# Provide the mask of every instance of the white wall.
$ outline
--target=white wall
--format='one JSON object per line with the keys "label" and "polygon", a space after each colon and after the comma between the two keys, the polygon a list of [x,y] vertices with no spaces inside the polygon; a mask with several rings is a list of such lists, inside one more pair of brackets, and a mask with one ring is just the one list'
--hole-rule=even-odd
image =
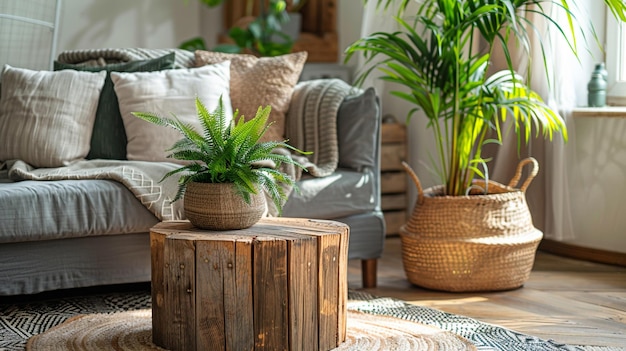
{"label": "white wall", "polygon": [[66,50],[97,48],[121,48],[130,47],[163,48],[175,47],[184,40],[199,35],[199,5],[197,1],[169,0],[62,0],[62,5],[58,37],[57,53]]}
{"label": "white wall", "polygon": [[626,118],[585,118],[581,117],[575,119],[576,141],[567,147],[575,148],[576,153],[572,160],[569,171],[570,177],[570,194],[572,202],[573,222],[576,240],[571,243],[583,246],[626,253],[626,218],[624,210],[624,200],[626,196],[626,142],[624,138],[626,134]]}
{"label": "white wall", "polygon": [[[353,42],[360,38],[361,34],[361,28],[363,16],[363,5],[361,0],[338,0],[338,18],[339,48],[339,62],[343,62],[344,58],[343,51]],[[354,68],[356,64],[356,60],[353,59],[347,64]]]}

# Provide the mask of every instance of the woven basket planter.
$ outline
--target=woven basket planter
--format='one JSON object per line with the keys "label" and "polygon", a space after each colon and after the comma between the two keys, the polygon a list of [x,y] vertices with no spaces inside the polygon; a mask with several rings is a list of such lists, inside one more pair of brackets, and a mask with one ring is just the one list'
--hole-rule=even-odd
{"label": "woven basket planter", "polygon": [[[515,176],[508,186],[489,181],[487,195],[442,196],[443,190],[441,186],[429,188],[423,192],[418,177],[409,166],[405,165],[418,190],[418,198],[412,214],[407,223],[400,229],[404,270],[409,281],[416,285],[431,289],[456,292],[508,290],[522,286],[529,276],[533,265],[537,247],[544,234],[533,226],[531,215],[525,199],[525,191],[537,172],[538,166],[536,161],[531,158],[522,161],[519,165]],[[533,168],[525,182],[519,189],[513,188],[519,181],[522,169],[525,164],[532,164]],[[474,184],[484,188],[485,182],[478,181]]]}
{"label": "woven basket planter", "polygon": [[218,230],[230,230],[247,228],[258,222],[265,212],[266,206],[264,194],[261,190],[256,194],[250,194],[251,199],[250,204],[246,203],[242,197],[237,193],[234,185],[230,183],[200,183],[192,182],[187,185],[184,197],[184,211],[187,218],[194,226],[205,229]]}

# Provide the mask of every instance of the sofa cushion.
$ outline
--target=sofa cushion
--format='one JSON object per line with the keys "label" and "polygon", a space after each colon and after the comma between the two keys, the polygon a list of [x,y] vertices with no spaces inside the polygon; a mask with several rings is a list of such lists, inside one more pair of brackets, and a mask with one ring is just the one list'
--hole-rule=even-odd
{"label": "sofa cushion", "polygon": [[20,159],[36,167],[58,167],[86,157],[88,153],[98,100],[104,82],[105,72],[91,72],[61,71],[57,72],[28,70],[5,65],[2,76],[2,90],[0,100],[0,160]]}
{"label": "sofa cushion", "polygon": [[128,141],[127,148],[127,159],[132,160],[178,162],[178,160],[169,159],[167,150],[171,148],[175,142],[181,139],[179,132],[171,128],[156,125],[135,117],[131,112],[148,112],[170,118],[172,113],[183,122],[193,125],[198,131],[202,130],[197,114],[195,102],[197,96],[210,111],[216,108],[221,96],[226,116],[233,118],[229,91],[230,69],[230,60],[221,63],[197,68],[164,70],[163,71],[130,73],[112,72],[111,76],[119,102],[122,118]]}
{"label": "sofa cushion", "polygon": [[374,182],[373,169],[367,169],[362,172],[343,169],[338,169],[334,174],[322,178],[306,177],[297,182],[300,192],[293,191],[290,195],[288,200],[283,208],[283,217],[298,217],[324,219],[334,219],[376,210],[376,186]]}
{"label": "sofa cushion", "polygon": [[91,67],[82,65],[54,62],[54,70],[71,69],[79,71],[97,72],[104,70],[107,74],[99,99],[98,104],[93,131],[90,144],[90,150],[86,158],[89,159],[115,159],[122,160],[126,159],[126,146],[127,140],[117,98],[109,72],[136,72],[155,71],[174,68],[175,54],[172,53],[152,60],[134,61],[126,63],[110,64],[103,67]]}
{"label": "sofa cushion", "polygon": [[252,55],[240,54],[230,54],[197,50],[196,55],[196,65],[201,66],[207,64],[213,64],[227,60],[231,60],[231,98],[233,109],[237,109],[248,119],[254,117],[259,107],[270,105],[272,109],[270,121],[274,122],[262,139],[262,141],[277,140],[283,140],[285,133],[285,115],[289,107],[294,87],[298,81],[307,57],[307,52],[302,52],[273,57],[264,57],[258,58]]}
{"label": "sofa cushion", "polygon": [[0,183],[0,222],[2,226],[0,233],[0,243],[46,240],[124,233],[146,232],[159,221],[125,186],[118,182],[110,180],[60,180],[58,181],[24,181],[5,183]]}
{"label": "sofa cushion", "polygon": [[377,146],[379,132],[378,128],[380,113],[377,96],[374,88],[369,88],[358,95],[346,97],[343,101],[338,111],[337,124],[339,159],[338,166],[356,170],[360,170],[364,167],[368,167],[375,168],[376,153],[378,150]]}

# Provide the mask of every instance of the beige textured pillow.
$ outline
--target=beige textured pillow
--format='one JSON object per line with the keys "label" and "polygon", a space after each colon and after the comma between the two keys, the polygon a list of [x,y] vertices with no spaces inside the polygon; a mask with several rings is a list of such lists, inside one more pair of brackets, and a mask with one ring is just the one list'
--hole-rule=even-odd
{"label": "beige textured pillow", "polygon": [[240,114],[245,115],[246,119],[254,118],[259,106],[265,106],[270,105],[272,109],[270,119],[274,123],[264,136],[263,141],[274,140],[283,140],[285,133],[285,115],[289,107],[294,87],[298,81],[307,57],[307,52],[302,52],[273,57],[264,57],[258,58],[252,55],[238,54],[229,54],[199,50],[195,52],[197,66],[213,64],[227,60],[231,60],[231,98],[233,109],[238,109]]}
{"label": "beige textured pillow", "polygon": [[44,168],[61,167],[77,160],[85,158],[89,151],[92,131],[98,102],[106,72],[82,72],[66,70],[54,72],[48,71],[36,71],[12,67],[5,64],[2,75],[2,87],[0,101],[0,160],[19,159],[35,167]]}
{"label": "beige textured pillow", "polygon": [[127,160],[181,162],[167,157],[168,151],[175,142],[181,139],[181,135],[171,128],[152,124],[135,117],[131,112],[151,112],[163,117],[172,118],[172,113],[183,122],[193,125],[200,132],[202,127],[198,120],[195,102],[197,96],[209,111],[213,111],[217,106],[221,95],[226,115],[232,119],[232,109],[229,93],[230,69],[230,60],[217,64],[197,68],[162,70],[163,71],[129,73],[111,72],[111,77],[117,97],[128,142],[127,147]]}

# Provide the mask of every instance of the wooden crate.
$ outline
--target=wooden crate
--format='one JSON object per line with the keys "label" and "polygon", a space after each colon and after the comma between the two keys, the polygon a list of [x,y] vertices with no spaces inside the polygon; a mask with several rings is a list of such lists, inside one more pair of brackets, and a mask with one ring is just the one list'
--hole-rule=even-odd
{"label": "wooden crate", "polygon": [[397,194],[388,194],[382,195],[381,200],[381,208],[383,211],[400,210],[405,210],[407,206],[408,199],[406,193],[399,193]]}
{"label": "wooden crate", "polygon": [[405,125],[398,123],[383,123],[381,130],[381,207],[385,219],[386,227],[386,235],[394,235],[399,234],[400,227],[406,222],[408,205],[407,192],[407,176],[402,165],[402,161],[406,161],[407,157],[406,136],[406,129]]}
{"label": "wooden crate", "polygon": [[392,144],[394,143],[405,144],[406,140],[406,129],[405,125],[396,122],[394,123],[383,123],[382,127],[382,131],[381,142],[384,144]]}
{"label": "wooden crate", "polygon": [[401,162],[406,160],[406,145],[398,143],[389,143],[387,144],[382,144],[381,153],[381,171],[398,171],[405,172]]}
{"label": "wooden crate", "polygon": [[[302,9],[299,11],[302,16],[302,25],[301,32],[292,49],[292,52],[308,51],[307,62],[338,62],[340,56],[337,26],[337,0],[308,0]],[[229,1],[224,4],[223,11],[223,33],[217,37],[219,42],[232,42],[227,35],[228,30],[244,17],[248,16],[246,10],[245,1]],[[252,15],[257,16],[259,13],[258,1],[253,3]],[[292,2],[288,0],[288,5]]]}
{"label": "wooden crate", "polygon": [[402,172],[390,172],[386,171],[381,173],[381,191],[383,195],[386,194],[406,193],[407,187],[408,182],[406,173]]}
{"label": "wooden crate", "polygon": [[392,211],[384,211],[383,214],[385,220],[386,226],[386,235],[394,235],[399,234],[402,225],[406,224],[407,220],[407,212],[404,210],[394,210]]}
{"label": "wooden crate", "polygon": [[346,327],[348,226],[339,222],[286,218],[265,218],[251,228],[233,231],[212,231],[196,229],[186,221],[162,222],[151,229],[153,325],[153,343],[170,350],[331,350],[345,340]]}

